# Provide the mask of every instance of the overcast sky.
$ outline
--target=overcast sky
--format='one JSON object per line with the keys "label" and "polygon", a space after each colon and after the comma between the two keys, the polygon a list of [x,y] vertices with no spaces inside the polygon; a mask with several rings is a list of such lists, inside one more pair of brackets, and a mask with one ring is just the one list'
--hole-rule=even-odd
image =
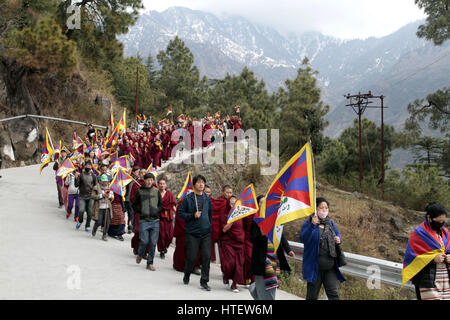
{"label": "overcast sky", "polygon": [[306,31],[316,31],[342,39],[365,38],[372,36],[380,37],[390,34],[410,22],[425,18],[424,12],[416,6],[413,0],[183,0],[143,0],[146,10],[155,10],[160,12],[172,6],[181,6],[197,10],[207,11],[217,15],[224,13],[243,16],[253,22],[273,27],[282,33],[292,32],[299,33]]}

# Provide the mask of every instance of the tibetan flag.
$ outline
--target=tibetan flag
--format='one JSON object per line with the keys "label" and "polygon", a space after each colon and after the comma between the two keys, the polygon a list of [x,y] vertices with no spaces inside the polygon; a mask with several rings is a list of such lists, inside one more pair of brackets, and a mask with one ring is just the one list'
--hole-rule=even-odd
{"label": "tibetan flag", "polygon": [[227,223],[230,223],[256,213],[259,209],[254,189],[253,184],[251,184],[244,189],[238,197],[236,202],[234,206],[230,211],[227,219]]}
{"label": "tibetan flag", "polygon": [[236,113],[240,113],[240,106],[238,105],[234,107],[234,109]]}
{"label": "tibetan flag", "polygon": [[126,155],[117,159],[114,163],[113,167],[111,168],[111,172],[115,172],[119,170],[120,168],[126,171],[127,169],[128,171],[128,166],[127,159]]}
{"label": "tibetan flag", "polygon": [[84,153],[80,153],[79,151],[75,151],[74,153],[69,156],[69,159],[72,161],[77,160],[83,158],[84,158]]}
{"label": "tibetan flag", "polygon": [[259,216],[255,218],[256,222],[262,231],[274,245],[276,250],[279,244],[279,238],[276,231],[280,232],[280,228],[275,228],[290,221],[311,215],[315,212],[315,189],[313,163],[310,141],[304,145],[302,149],[289,160],[273,181],[265,197],[260,209]]}
{"label": "tibetan flag", "polygon": [[186,119],[184,115],[185,114],[182,114],[178,116],[177,119],[178,122],[184,122]]}
{"label": "tibetan flag", "polygon": [[219,111],[214,114],[214,118],[217,118],[215,119],[220,118],[221,114],[221,112]]}
{"label": "tibetan flag", "polygon": [[172,107],[168,107],[167,114],[168,115],[172,113]]}
{"label": "tibetan flag", "polygon": [[108,125],[111,129],[114,128],[114,117],[112,104],[111,103],[110,110],[110,115]]}
{"label": "tibetan flag", "polygon": [[56,173],[56,176],[62,177],[64,180],[64,178],[67,174],[76,170],[75,166],[74,165],[70,159],[67,159],[59,168]]}
{"label": "tibetan flag", "polygon": [[63,178],[59,176],[56,176],[56,182],[59,187],[63,187]]}
{"label": "tibetan flag", "polygon": [[61,139],[56,147],[55,146],[54,153],[54,160],[57,161],[59,157],[61,150]]}
{"label": "tibetan flag", "polygon": [[77,145],[75,149],[79,152],[79,153],[84,154],[85,145],[83,141],[79,136],[77,139]]}
{"label": "tibetan flag", "polygon": [[177,198],[181,200],[183,200],[186,195],[193,191],[193,183],[191,171],[189,171],[183,187],[180,193]]}
{"label": "tibetan flag", "polygon": [[435,232],[427,222],[424,222],[412,231],[406,249],[403,263],[402,278],[402,286],[416,275],[439,254],[450,254],[449,242],[450,244],[449,236],[449,232],[447,228],[443,227],[441,236],[444,243],[440,242]]}
{"label": "tibetan flag", "polygon": [[146,173],[152,173],[155,177],[156,178],[158,174],[156,171],[157,170],[153,167],[152,162],[146,170]]}
{"label": "tibetan flag", "polygon": [[47,128],[46,130],[46,136],[43,147],[42,151],[41,160],[40,173],[42,173],[42,170],[46,167],[47,167],[50,162],[52,158],[53,152],[53,150],[50,143],[49,142],[49,136]]}
{"label": "tibetan flag", "polygon": [[118,127],[116,127],[113,131],[111,135],[109,137],[106,142],[105,149],[107,149],[112,147],[117,143],[118,139]]}
{"label": "tibetan flag", "polygon": [[110,158],[111,163],[115,163],[119,158],[118,156],[118,152],[117,151],[113,153],[112,153],[109,158]]}
{"label": "tibetan flag", "polygon": [[92,164],[92,170],[96,176],[100,175],[100,172],[98,168],[98,165],[94,164]]}
{"label": "tibetan flag", "polygon": [[109,186],[109,189],[115,193],[123,197],[124,197],[125,193],[125,186],[134,180],[128,173],[120,168],[119,168],[115,175],[114,176]]}
{"label": "tibetan flag", "polygon": [[162,140],[161,139],[157,139],[156,138],[155,143],[159,148],[161,151],[163,149],[162,144]]}
{"label": "tibetan flag", "polygon": [[122,116],[118,124],[117,123],[118,132],[122,132],[121,131],[126,129],[126,110],[124,109]]}

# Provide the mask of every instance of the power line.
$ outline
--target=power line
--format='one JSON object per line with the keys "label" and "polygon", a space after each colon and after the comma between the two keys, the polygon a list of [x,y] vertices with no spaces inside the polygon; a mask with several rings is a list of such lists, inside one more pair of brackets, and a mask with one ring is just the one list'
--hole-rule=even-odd
{"label": "power line", "polygon": [[417,74],[421,71],[440,61],[447,56],[450,55],[450,50],[448,53],[431,63],[427,65],[422,68],[411,74],[405,78],[401,80],[400,80],[392,85],[390,86],[395,86],[400,83],[412,77]]}

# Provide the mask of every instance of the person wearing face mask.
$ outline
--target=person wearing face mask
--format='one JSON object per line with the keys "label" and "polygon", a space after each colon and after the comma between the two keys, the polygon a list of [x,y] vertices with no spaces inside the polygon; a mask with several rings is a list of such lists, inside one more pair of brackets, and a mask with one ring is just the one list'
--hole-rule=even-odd
{"label": "person wearing face mask", "polygon": [[343,282],[345,279],[342,275],[338,267],[336,245],[341,244],[341,238],[338,230],[332,219],[328,216],[329,202],[324,198],[316,198],[316,211],[317,215],[310,216],[303,225],[300,234],[300,242],[304,243],[304,256],[302,266],[303,279],[307,281],[307,291],[306,300],[317,300],[320,289],[323,284],[328,300],[339,300],[337,281]]}
{"label": "person wearing face mask", "polygon": [[79,219],[76,225],[76,229],[79,229],[83,222],[84,212],[88,213],[85,227],[85,232],[90,232],[90,224],[92,215],[93,205],[94,203],[91,197],[93,187],[98,183],[95,175],[92,170],[92,163],[87,160],[81,173],[75,180],[75,187],[79,189]]}
{"label": "person wearing face mask", "polygon": [[436,202],[431,202],[425,209],[426,213],[425,217],[425,221],[412,231],[406,248],[402,274],[402,285],[411,280],[416,289],[416,295],[418,300],[450,300],[450,242],[448,229],[444,226],[448,213],[446,209],[440,204]]}

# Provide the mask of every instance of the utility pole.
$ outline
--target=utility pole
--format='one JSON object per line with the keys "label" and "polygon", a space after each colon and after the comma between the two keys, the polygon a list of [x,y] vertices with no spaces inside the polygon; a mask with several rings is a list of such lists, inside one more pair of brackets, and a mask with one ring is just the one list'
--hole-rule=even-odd
{"label": "utility pole", "polygon": [[[360,177],[359,182],[361,191],[362,187],[363,173],[362,166],[362,128],[361,119],[363,114],[367,108],[381,108],[381,177],[378,184],[381,184],[382,196],[382,200],[384,197],[384,186],[385,168],[384,161],[385,163],[384,142],[384,95],[376,96],[372,95],[371,91],[367,92],[369,93],[363,94],[359,93],[355,95],[348,94],[343,96],[350,100],[350,103],[345,106],[351,106],[354,112],[358,115],[359,125],[359,159]],[[368,99],[381,99],[381,106],[370,106],[368,105],[374,102]]]}
{"label": "utility pole", "polygon": [[135,117],[137,123],[138,109],[138,89],[139,79],[139,75],[138,66],[136,69],[136,87],[135,104]]}

